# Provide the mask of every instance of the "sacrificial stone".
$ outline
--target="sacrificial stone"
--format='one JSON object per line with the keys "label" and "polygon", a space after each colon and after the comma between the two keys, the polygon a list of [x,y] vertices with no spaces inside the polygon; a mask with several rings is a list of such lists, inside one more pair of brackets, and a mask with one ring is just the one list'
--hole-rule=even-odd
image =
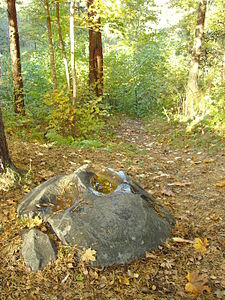
{"label": "sacrificial stone", "polygon": [[122,171],[116,171],[112,169],[94,165],[84,165],[71,174],[62,176],[56,176],[37,187],[26,196],[18,207],[18,214],[20,218],[27,217],[33,217],[37,215],[50,224],[53,231],[64,245],[76,245],[82,248],[93,248],[96,252],[96,261],[91,264],[95,265],[101,265],[108,266],[114,264],[121,264],[128,263],[139,257],[144,257],[146,250],[149,251],[157,247],[165,241],[170,236],[175,220],[172,214],[154,200],[154,198]]}

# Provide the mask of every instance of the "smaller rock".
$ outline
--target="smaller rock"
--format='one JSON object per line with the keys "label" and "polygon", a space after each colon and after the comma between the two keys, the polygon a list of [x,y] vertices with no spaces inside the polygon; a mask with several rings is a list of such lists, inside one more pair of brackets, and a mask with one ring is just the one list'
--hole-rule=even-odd
{"label": "smaller rock", "polygon": [[25,263],[30,267],[33,272],[35,272],[43,268],[50,262],[54,262],[56,259],[57,250],[53,243],[50,239],[47,234],[42,233],[40,230],[33,228],[24,236],[24,239],[22,249],[22,254],[24,258]]}

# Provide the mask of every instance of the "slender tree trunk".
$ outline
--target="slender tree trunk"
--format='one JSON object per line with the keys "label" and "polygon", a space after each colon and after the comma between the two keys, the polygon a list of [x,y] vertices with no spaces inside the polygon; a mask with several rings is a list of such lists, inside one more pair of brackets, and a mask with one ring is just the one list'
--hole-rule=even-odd
{"label": "slender tree trunk", "polygon": [[9,153],[6,138],[5,134],[3,121],[1,107],[0,110],[0,173],[7,167],[12,167],[13,165],[9,155]]}
{"label": "slender tree trunk", "polygon": [[46,12],[46,16],[48,32],[49,47],[50,57],[51,72],[52,76],[53,88],[53,92],[55,92],[57,88],[57,81],[55,67],[54,51],[53,46],[52,35],[51,22],[50,15],[49,4],[48,0],[44,0],[44,4]]}
{"label": "slender tree trunk", "polygon": [[[223,46],[224,54],[222,55],[221,64],[221,84],[224,84],[225,82],[225,46]],[[222,40],[225,45],[225,39],[223,38]]]}
{"label": "slender tree trunk", "polygon": [[89,82],[90,90],[94,90],[96,96],[99,97],[103,95],[103,54],[102,47],[101,26],[101,22],[100,18],[97,14],[97,12],[94,5],[94,0],[88,0],[88,8],[89,30]]}
{"label": "slender tree trunk", "polygon": [[56,3],[56,13],[57,23],[59,38],[60,43],[63,57],[63,59],[65,67],[66,77],[68,89],[70,92],[70,81],[68,65],[64,43],[62,33],[60,22],[59,4],[59,1],[57,0]]}
{"label": "slender tree trunk", "polygon": [[24,100],[23,84],[21,70],[20,48],[19,41],[19,37],[17,21],[16,6],[16,1],[14,0],[7,0],[8,10],[9,33],[10,49],[11,58],[12,72],[13,81],[14,93],[14,110],[16,114],[20,114],[25,115]]}
{"label": "slender tree trunk", "polygon": [[189,77],[187,85],[186,97],[185,108],[185,115],[193,115],[198,104],[198,82],[199,66],[201,54],[201,49],[204,31],[205,16],[206,12],[207,4],[207,0],[201,0],[199,3],[198,13],[197,17],[197,21],[195,31],[195,35],[194,44],[192,52],[191,67],[190,65]]}
{"label": "slender tree trunk", "polygon": [[74,43],[74,16],[75,0],[71,0],[70,7],[70,33],[71,51],[71,60],[72,78],[72,86],[73,90],[72,97],[72,103],[74,107],[75,107],[77,100],[77,80],[75,62]]}
{"label": "slender tree trunk", "polygon": [[[225,82],[225,35],[222,35],[222,50],[221,65],[221,84],[224,84]],[[222,10],[225,15],[225,4],[223,1],[223,6]],[[224,21],[223,25],[224,33],[225,31],[225,23]]]}

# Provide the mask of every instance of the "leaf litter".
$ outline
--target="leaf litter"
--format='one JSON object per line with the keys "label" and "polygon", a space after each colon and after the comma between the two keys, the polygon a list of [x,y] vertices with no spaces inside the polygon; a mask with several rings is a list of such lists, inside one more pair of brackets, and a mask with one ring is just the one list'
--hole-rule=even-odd
{"label": "leaf litter", "polygon": [[[225,293],[224,270],[224,259],[222,255],[225,248],[224,217],[224,186],[225,158],[224,153],[215,149],[211,154],[207,148],[199,150],[193,148],[190,140],[184,136],[172,144],[171,139],[175,125],[167,124],[162,119],[151,121],[151,126],[146,125],[140,120],[118,120],[118,125],[114,128],[115,134],[111,142],[114,146],[112,151],[101,149],[93,150],[68,148],[64,147],[45,147],[37,143],[31,143],[9,139],[9,146],[11,155],[17,166],[23,169],[30,169],[26,182],[21,182],[9,190],[0,192],[0,291],[1,299],[98,299],[102,300],[107,299],[115,300],[124,299],[192,299],[196,297],[200,299],[222,299]],[[173,234],[174,238],[168,240],[165,244],[150,252],[146,252],[146,258],[136,260],[127,266],[114,266],[107,268],[91,268],[88,262],[95,258],[94,249],[88,249],[84,261],[79,261],[78,249],[64,246],[57,241],[58,250],[58,258],[54,265],[49,265],[43,270],[32,274],[25,265],[21,256],[21,240],[20,233],[24,226],[18,219],[16,213],[17,205],[29,190],[56,174],[63,174],[71,172],[87,161],[92,163],[99,164],[126,171],[143,186],[146,190],[150,190],[154,198],[174,213],[177,221]],[[38,219],[26,226],[40,225]],[[197,161],[204,162],[199,164],[191,163]],[[127,145],[136,145],[131,147]]]}

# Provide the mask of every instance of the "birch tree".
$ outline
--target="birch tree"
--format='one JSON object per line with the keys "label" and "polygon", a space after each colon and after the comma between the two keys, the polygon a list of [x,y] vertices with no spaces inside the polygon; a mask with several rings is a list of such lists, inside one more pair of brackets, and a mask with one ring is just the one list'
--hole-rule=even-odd
{"label": "birch tree", "polygon": [[72,103],[74,107],[75,107],[77,99],[77,80],[75,62],[75,56],[74,49],[75,45],[74,36],[74,16],[75,0],[71,0],[70,5],[70,34],[71,52],[71,60],[72,78]]}

